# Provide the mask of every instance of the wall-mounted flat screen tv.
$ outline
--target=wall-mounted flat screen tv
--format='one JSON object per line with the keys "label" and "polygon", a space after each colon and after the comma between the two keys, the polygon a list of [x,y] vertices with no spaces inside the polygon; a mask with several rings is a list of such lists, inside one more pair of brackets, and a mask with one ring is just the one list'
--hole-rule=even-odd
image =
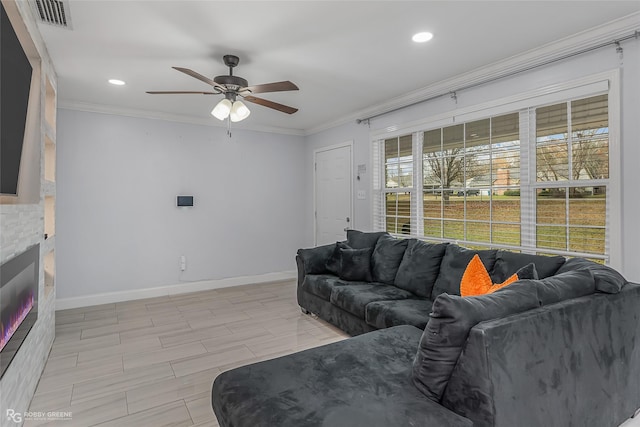
{"label": "wall-mounted flat screen tv", "polygon": [[22,151],[24,140],[32,72],[32,67],[7,16],[4,6],[0,6],[1,10],[0,25],[0,194],[17,195]]}

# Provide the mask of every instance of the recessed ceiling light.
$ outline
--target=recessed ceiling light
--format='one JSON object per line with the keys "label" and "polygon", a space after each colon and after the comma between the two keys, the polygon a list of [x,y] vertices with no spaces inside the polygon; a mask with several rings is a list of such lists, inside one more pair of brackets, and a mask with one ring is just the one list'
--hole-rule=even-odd
{"label": "recessed ceiling light", "polygon": [[116,79],[109,79],[108,82],[113,85],[117,85],[119,86],[127,84],[124,81]]}
{"label": "recessed ceiling light", "polygon": [[413,35],[412,40],[417,43],[423,43],[428,41],[432,39],[433,38],[433,34],[429,32],[420,32]]}

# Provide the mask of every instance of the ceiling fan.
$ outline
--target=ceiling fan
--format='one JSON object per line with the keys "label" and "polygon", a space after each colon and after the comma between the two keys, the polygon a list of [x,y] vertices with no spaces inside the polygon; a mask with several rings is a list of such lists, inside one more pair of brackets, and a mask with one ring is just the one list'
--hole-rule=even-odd
{"label": "ceiling fan", "polygon": [[216,76],[213,80],[190,69],[178,67],[171,67],[177,70],[204,82],[211,86],[213,91],[147,91],[148,94],[196,94],[211,95],[224,94],[225,98],[218,103],[210,113],[221,121],[228,118],[234,123],[249,117],[250,111],[243,102],[236,98],[240,97],[249,102],[270,108],[289,114],[296,113],[298,109],[254,96],[251,94],[284,91],[290,91],[299,89],[295,84],[289,81],[285,81],[249,86],[247,80],[241,77],[233,75],[233,68],[239,64],[239,57],[232,55],[223,55],[224,64],[229,67],[229,75]]}

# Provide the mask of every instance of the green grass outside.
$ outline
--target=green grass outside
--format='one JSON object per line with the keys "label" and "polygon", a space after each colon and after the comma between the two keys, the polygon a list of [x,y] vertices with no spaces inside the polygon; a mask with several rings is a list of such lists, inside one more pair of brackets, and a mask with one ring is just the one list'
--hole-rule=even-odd
{"label": "green grass outside", "polygon": [[[489,196],[467,196],[465,217],[465,197],[451,196],[442,204],[441,198],[426,194],[423,203],[425,217],[437,218],[424,220],[424,236],[442,237],[454,240],[463,240],[519,246],[521,242],[519,224],[508,224],[509,222],[520,223],[520,196],[493,196],[491,204]],[[601,196],[595,196],[569,199],[568,206],[565,199],[539,196],[537,202],[536,223],[537,247],[600,254],[604,253],[605,224],[606,216],[606,199]],[[409,195],[400,194],[398,198],[398,212],[405,217],[399,218],[392,217],[396,214],[395,202],[389,205],[387,212],[388,216],[387,229],[391,232],[402,232],[403,226],[408,229],[410,206]],[[442,220],[439,219],[442,211]],[[507,222],[502,224],[495,222]]]}

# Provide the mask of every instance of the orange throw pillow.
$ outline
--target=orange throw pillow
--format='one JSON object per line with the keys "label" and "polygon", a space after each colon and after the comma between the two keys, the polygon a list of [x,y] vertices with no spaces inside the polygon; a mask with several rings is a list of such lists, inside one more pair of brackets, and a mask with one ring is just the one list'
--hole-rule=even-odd
{"label": "orange throw pillow", "polygon": [[492,293],[518,280],[518,275],[514,274],[501,283],[497,284],[493,283],[491,278],[480,258],[478,254],[476,254],[469,263],[462,277],[460,288],[461,297],[481,295]]}

